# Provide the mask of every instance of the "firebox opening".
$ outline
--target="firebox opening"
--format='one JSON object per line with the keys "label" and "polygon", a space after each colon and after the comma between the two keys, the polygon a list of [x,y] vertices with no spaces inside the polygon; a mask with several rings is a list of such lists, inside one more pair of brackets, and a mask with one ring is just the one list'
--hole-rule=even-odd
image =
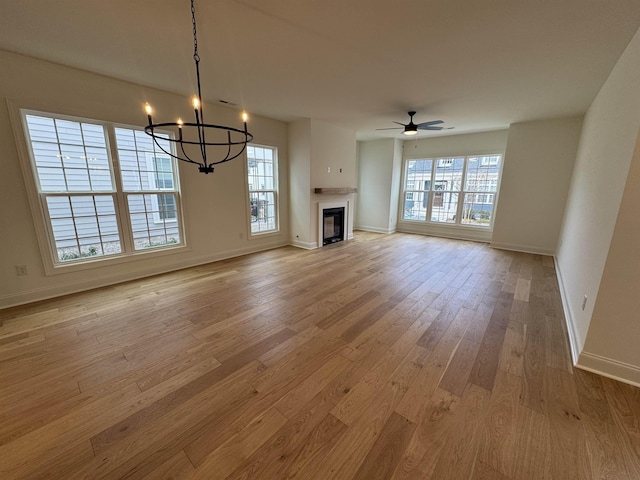
{"label": "firebox opening", "polygon": [[342,241],[344,238],[344,218],[345,208],[342,207],[335,208],[323,209],[323,245],[327,245],[333,243]]}

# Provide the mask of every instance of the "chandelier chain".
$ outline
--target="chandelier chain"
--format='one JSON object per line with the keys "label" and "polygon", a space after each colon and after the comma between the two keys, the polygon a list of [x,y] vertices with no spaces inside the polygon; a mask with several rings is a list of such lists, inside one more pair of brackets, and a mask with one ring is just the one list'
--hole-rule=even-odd
{"label": "chandelier chain", "polygon": [[194,55],[193,57],[196,62],[200,62],[200,58],[198,53],[197,30],[196,26],[195,9],[194,0],[191,0],[192,25],[193,27],[194,49]]}

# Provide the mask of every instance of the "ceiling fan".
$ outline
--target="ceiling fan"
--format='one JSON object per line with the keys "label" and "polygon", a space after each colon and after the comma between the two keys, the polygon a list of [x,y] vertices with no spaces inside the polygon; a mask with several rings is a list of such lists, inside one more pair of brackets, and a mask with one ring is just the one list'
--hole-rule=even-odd
{"label": "ceiling fan", "polygon": [[400,122],[392,121],[395,123],[403,127],[399,127],[381,128],[376,130],[387,130],[402,129],[405,131],[401,132],[405,135],[414,135],[418,133],[418,130],[427,130],[438,131],[443,129],[445,127],[437,126],[445,122],[441,120],[435,120],[424,122],[418,124],[414,124],[413,117],[416,113],[415,111],[409,111],[408,114],[410,117],[410,121],[407,125]]}

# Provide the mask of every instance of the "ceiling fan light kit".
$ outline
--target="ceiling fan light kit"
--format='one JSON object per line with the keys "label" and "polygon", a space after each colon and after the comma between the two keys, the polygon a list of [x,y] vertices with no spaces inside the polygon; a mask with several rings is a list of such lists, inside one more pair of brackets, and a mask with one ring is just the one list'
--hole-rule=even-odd
{"label": "ceiling fan light kit", "polygon": [[445,123],[441,120],[435,120],[424,122],[417,124],[414,123],[413,118],[416,113],[415,111],[410,111],[406,113],[410,116],[410,122],[406,124],[399,122],[393,121],[397,124],[402,126],[401,127],[381,128],[376,130],[403,130],[402,134],[409,136],[416,135],[418,132],[418,130],[423,130],[438,131],[443,129],[444,127],[438,125]]}

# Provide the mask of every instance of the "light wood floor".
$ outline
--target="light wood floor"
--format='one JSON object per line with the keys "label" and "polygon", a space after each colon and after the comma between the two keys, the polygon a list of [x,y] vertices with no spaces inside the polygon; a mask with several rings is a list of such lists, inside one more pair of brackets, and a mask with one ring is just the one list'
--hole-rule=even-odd
{"label": "light wood floor", "polygon": [[400,234],[386,236],[356,232],[356,239],[313,251],[284,248],[0,312],[0,478],[85,479],[306,479],[534,480],[640,479],[640,389],[572,368],[553,262],[549,257],[493,250],[482,244]]}

